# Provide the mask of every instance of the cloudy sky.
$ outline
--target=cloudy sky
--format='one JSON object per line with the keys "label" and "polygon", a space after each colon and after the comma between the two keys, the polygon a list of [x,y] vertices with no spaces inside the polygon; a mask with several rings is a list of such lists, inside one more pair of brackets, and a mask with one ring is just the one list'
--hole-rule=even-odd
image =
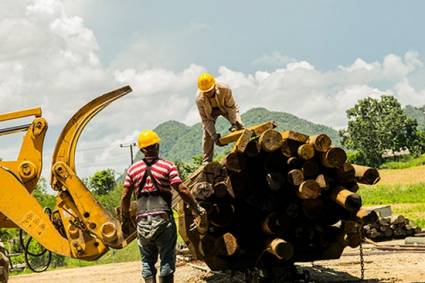
{"label": "cloudy sky", "polygon": [[[200,120],[194,105],[197,75],[207,70],[232,87],[242,111],[259,106],[278,111],[285,111],[315,122],[338,128],[346,126],[345,110],[361,98],[368,96],[377,97],[383,94],[395,95],[402,104],[425,105],[425,37],[423,36],[425,1],[359,1],[355,0],[291,1],[222,1],[62,0],[1,0],[0,5],[0,113],[37,106],[41,106],[49,125],[44,154],[44,175],[48,177],[53,149],[60,131],[72,114],[90,100],[103,93],[127,84],[131,85],[134,92],[118,100],[96,116],[83,133],[77,151],[77,170],[80,177],[89,176],[99,169],[112,168],[120,172],[129,164],[129,149],[121,149],[118,144],[134,142],[140,129],[154,127],[164,121],[172,119],[192,125]],[[16,158],[21,138],[20,134],[0,138],[0,157],[7,160]],[[3,122],[0,128],[11,125]]]}

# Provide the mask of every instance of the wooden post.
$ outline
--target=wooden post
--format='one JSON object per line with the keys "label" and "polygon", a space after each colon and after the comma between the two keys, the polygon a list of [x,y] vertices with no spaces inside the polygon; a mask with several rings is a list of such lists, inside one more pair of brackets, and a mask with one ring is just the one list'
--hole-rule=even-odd
{"label": "wooden post", "polygon": [[[265,123],[251,127],[247,128],[253,132],[255,136],[258,136],[265,131],[269,129],[272,129],[276,127],[276,124],[272,121],[270,121]],[[238,140],[243,133],[244,129],[243,130],[239,130],[231,133],[225,136],[220,138],[219,143],[222,145],[226,145],[232,142],[234,142]]]}
{"label": "wooden post", "polygon": [[360,195],[353,193],[346,189],[342,187],[341,187],[334,189],[330,196],[332,200],[349,211],[358,211],[362,205],[362,201]]}
{"label": "wooden post", "polygon": [[269,173],[266,175],[266,179],[269,186],[272,191],[277,191],[281,189],[284,185],[285,182],[284,179],[283,175],[281,173],[271,172],[273,173]]}
{"label": "wooden post", "polygon": [[287,261],[288,260],[292,258],[294,253],[294,249],[292,245],[284,240],[279,238],[275,238],[270,242],[269,243],[266,248],[266,251],[276,256],[278,259]]}
{"label": "wooden post", "polygon": [[260,152],[261,150],[261,146],[258,142],[257,140],[251,140],[247,145],[247,146],[245,150],[245,154],[249,157],[253,157],[257,156]]}
{"label": "wooden post", "polygon": [[269,235],[281,234],[289,229],[289,219],[282,214],[278,213],[270,213],[265,219],[262,223],[262,228],[263,232]]}
{"label": "wooden post", "polygon": [[337,147],[333,147],[324,153],[320,153],[319,155],[321,164],[326,167],[331,168],[335,168],[340,167],[345,163],[347,159],[347,155],[343,149]]}
{"label": "wooden post", "polygon": [[297,155],[297,151],[300,144],[300,143],[290,139],[283,139],[282,142],[281,150],[283,155],[288,158]]}
{"label": "wooden post", "polygon": [[297,157],[291,157],[289,158],[288,158],[287,162],[288,168],[292,169],[297,168],[301,168],[301,160]]}
{"label": "wooden post", "polygon": [[261,144],[263,150],[267,152],[272,152],[278,150],[282,145],[282,137],[280,133],[274,130],[270,129],[262,133],[259,139],[259,143]]}
{"label": "wooden post", "polygon": [[293,169],[288,172],[288,182],[292,185],[296,186],[300,186],[301,184],[304,180],[304,176],[303,171],[302,171],[298,169]]}
{"label": "wooden post", "polygon": [[235,152],[241,153],[245,152],[245,151],[250,140],[254,133],[254,132],[248,129],[244,129],[241,135],[235,144],[234,149]]}
{"label": "wooden post", "polygon": [[358,182],[361,183],[371,185],[376,184],[380,179],[379,173],[376,169],[364,166],[354,164],[352,165],[355,171],[355,176]]}
{"label": "wooden post", "polygon": [[322,152],[326,152],[331,146],[332,141],[331,141],[330,137],[325,134],[320,134],[318,135],[310,136],[308,140],[308,143],[312,145],[316,151]]}
{"label": "wooden post", "polygon": [[323,209],[323,201],[318,198],[314,199],[309,199],[303,200],[302,205],[303,211],[307,218],[311,219],[315,219],[319,217],[320,216]]}
{"label": "wooden post", "polygon": [[316,178],[317,176],[320,172],[319,164],[316,161],[312,160],[308,160],[304,162],[302,166],[302,170],[305,178]]}
{"label": "wooden post", "polygon": [[344,163],[342,166],[335,169],[336,179],[341,183],[350,183],[355,181],[355,172],[354,168],[351,164],[347,163]]}
{"label": "wooden post", "polygon": [[229,256],[235,254],[239,247],[236,237],[232,234],[228,232],[223,235],[215,240],[214,248],[216,249],[216,255],[220,255]]}
{"label": "wooden post", "polygon": [[320,190],[325,190],[329,189],[329,181],[327,176],[323,174],[321,174],[317,176],[315,180],[319,185],[319,187],[322,189]]}
{"label": "wooden post", "polygon": [[288,139],[296,141],[300,143],[305,143],[308,141],[309,137],[309,136],[304,134],[293,131],[284,131],[280,134],[282,134],[283,139]]}
{"label": "wooden post", "polygon": [[228,154],[223,161],[224,164],[228,170],[236,172],[240,172],[245,168],[246,164],[246,160],[244,156],[236,152],[232,152]]}
{"label": "wooden post", "polygon": [[310,144],[303,144],[298,148],[297,152],[299,157],[305,160],[308,160],[314,157],[315,153],[314,147]]}
{"label": "wooden post", "polygon": [[321,190],[319,185],[315,180],[309,179],[303,182],[299,187],[297,191],[297,196],[301,199],[313,199],[317,198],[320,194]]}

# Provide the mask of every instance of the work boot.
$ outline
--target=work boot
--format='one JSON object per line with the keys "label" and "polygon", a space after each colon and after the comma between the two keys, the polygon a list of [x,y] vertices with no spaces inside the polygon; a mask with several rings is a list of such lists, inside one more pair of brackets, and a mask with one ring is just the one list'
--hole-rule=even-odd
{"label": "work boot", "polygon": [[145,283],[156,283],[156,277],[146,277],[148,278],[144,278]]}
{"label": "work boot", "polygon": [[173,274],[171,274],[163,277],[159,277],[159,282],[162,283],[174,283],[174,279]]}

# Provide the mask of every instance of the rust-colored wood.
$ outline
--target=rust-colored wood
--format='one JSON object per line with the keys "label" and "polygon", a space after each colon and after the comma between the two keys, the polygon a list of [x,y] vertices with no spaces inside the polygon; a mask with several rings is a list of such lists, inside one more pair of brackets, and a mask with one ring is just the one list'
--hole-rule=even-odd
{"label": "rust-colored wood", "polygon": [[358,182],[364,184],[372,185],[377,183],[380,179],[379,173],[377,169],[365,166],[353,164],[354,165],[352,165],[355,171],[355,176]]}
{"label": "rust-colored wood", "polygon": [[[261,135],[263,132],[269,129],[273,129],[277,126],[276,125],[272,120],[268,122],[250,127],[247,128],[252,131],[253,131],[254,135],[257,136]],[[243,134],[244,130],[238,130],[220,138],[218,142],[222,145],[226,145],[232,142],[233,142],[237,141],[242,134]]]}
{"label": "rust-colored wood", "polygon": [[305,143],[308,141],[309,137],[309,136],[304,134],[293,131],[283,131],[281,134],[283,138],[284,139],[288,139],[296,141],[301,143]]}
{"label": "rust-colored wood", "polygon": [[215,241],[214,247],[216,251],[216,255],[230,256],[234,254],[235,254],[239,247],[236,237],[232,234],[228,232],[217,238]]}
{"label": "rust-colored wood", "polygon": [[234,146],[234,151],[241,153],[245,152],[246,149],[249,142],[250,142],[252,135],[253,137],[254,132],[248,129],[244,129],[241,135],[237,141]]}
{"label": "rust-colored wood", "polygon": [[319,153],[319,159],[322,165],[329,168],[336,168],[340,167],[346,162],[347,158],[346,152],[342,149],[337,147],[332,147],[324,153]]}
{"label": "rust-colored wood", "polygon": [[261,145],[263,150],[267,152],[272,152],[277,150],[281,148],[282,144],[282,137],[280,133],[272,129],[269,129],[264,132],[260,135],[259,142]]}
{"label": "rust-colored wood", "polygon": [[292,245],[284,240],[280,238],[276,238],[269,242],[267,246],[266,251],[276,256],[279,260],[283,260],[285,261],[289,260],[293,257],[294,253],[294,249]]}
{"label": "rust-colored wood", "polygon": [[314,180],[310,179],[303,181],[299,187],[297,191],[297,196],[301,199],[314,199],[318,197],[320,195],[321,191],[319,184]]}
{"label": "rust-colored wood", "polygon": [[322,152],[326,152],[331,146],[332,142],[329,136],[325,134],[320,134],[318,135],[310,136],[307,142],[313,146],[316,151]]}
{"label": "rust-colored wood", "polygon": [[300,158],[304,160],[308,160],[314,157],[315,153],[314,147],[310,144],[303,144],[299,147],[298,148],[297,153]]}
{"label": "rust-colored wood", "polygon": [[288,172],[288,183],[295,186],[300,186],[301,184],[304,180],[304,175],[302,170],[298,169],[293,169]]}
{"label": "rust-colored wood", "polygon": [[358,211],[362,204],[361,196],[348,190],[343,187],[338,187],[331,192],[330,196],[332,200],[349,211]]}
{"label": "rust-colored wood", "polygon": [[329,182],[328,177],[324,174],[320,174],[316,177],[315,181],[318,183],[321,190],[328,190],[329,188]]}

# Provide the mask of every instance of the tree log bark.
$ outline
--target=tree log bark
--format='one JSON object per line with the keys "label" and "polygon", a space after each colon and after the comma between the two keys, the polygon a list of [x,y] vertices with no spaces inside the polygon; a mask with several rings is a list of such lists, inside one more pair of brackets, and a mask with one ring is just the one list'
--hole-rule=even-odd
{"label": "tree log bark", "polygon": [[355,177],[359,183],[371,185],[375,184],[380,180],[379,171],[374,168],[353,164],[354,165],[352,165],[355,171]]}
{"label": "tree log bark", "polygon": [[346,189],[342,187],[338,187],[340,188],[337,188],[332,192],[330,196],[332,200],[349,211],[353,212],[357,211],[361,208],[362,204],[362,201],[360,195],[353,193]]}

